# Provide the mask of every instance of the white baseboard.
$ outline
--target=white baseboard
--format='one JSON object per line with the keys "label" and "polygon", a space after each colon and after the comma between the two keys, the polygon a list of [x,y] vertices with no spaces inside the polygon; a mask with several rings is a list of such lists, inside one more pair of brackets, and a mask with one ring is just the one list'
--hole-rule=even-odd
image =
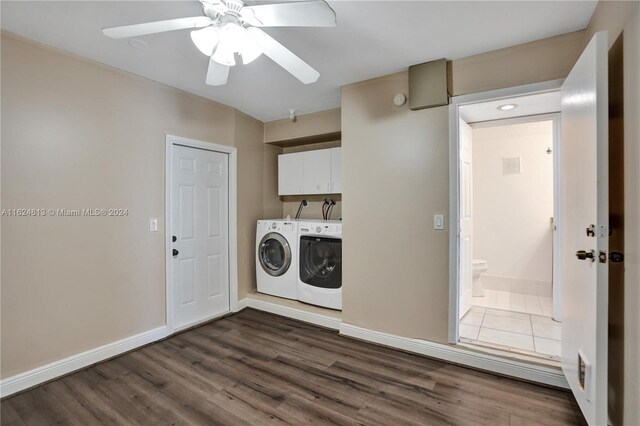
{"label": "white baseboard", "polygon": [[513,377],[557,387],[569,389],[569,386],[564,375],[561,370],[499,357],[480,353],[449,345],[422,340],[403,337],[371,330],[347,324],[340,323],[340,334],[366,341],[423,355],[452,363]]}
{"label": "white baseboard", "polygon": [[246,298],[239,300],[235,307],[235,308],[234,312],[238,312],[248,307],[248,299]]}
{"label": "white baseboard", "polygon": [[334,330],[339,330],[341,322],[340,319],[316,313],[309,312],[294,308],[256,299],[246,298],[238,301],[238,306],[248,307],[267,312],[287,317]]}
{"label": "white baseboard", "polygon": [[0,397],[4,398],[10,395],[56,378],[65,375],[107,359],[142,346],[167,337],[168,334],[166,325],[127,338],[92,349],[26,372],[8,378],[0,381]]}
{"label": "white baseboard", "polygon": [[[343,335],[427,356],[449,362],[526,380],[563,388],[569,388],[563,373],[556,369],[474,352],[469,350],[448,345],[393,335],[342,323],[340,319],[260,300],[246,298],[238,301],[236,312],[248,307],[339,331]],[[65,375],[126,352],[164,338],[170,334],[165,325],[64,359],[8,378],[0,381],[0,397],[4,398],[15,393]]]}

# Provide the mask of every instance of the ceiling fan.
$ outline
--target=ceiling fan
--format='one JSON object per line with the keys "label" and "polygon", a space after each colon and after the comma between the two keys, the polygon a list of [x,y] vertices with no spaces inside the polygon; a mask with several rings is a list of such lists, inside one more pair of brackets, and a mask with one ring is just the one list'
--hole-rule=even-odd
{"label": "ceiling fan", "polygon": [[116,39],[127,38],[177,30],[200,28],[191,32],[192,41],[202,53],[210,57],[205,84],[217,86],[226,84],[230,67],[236,64],[235,53],[241,56],[243,64],[248,64],[264,53],[268,57],[305,84],[314,83],[319,77],[319,73],[296,55],[258,27],[336,27],[336,14],[324,0],[317,0],[270,4],[247,5],[241,0],[200,0],[203,6],[203,16],[182,18],[106,28],[102,30],[104,35]]}

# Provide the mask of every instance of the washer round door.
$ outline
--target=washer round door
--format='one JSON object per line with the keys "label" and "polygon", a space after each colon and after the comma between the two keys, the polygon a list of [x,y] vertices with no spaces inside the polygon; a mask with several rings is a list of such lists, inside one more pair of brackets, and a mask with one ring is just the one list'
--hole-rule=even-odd
{"label": "washer round door", "polygon": [[258,249],[258,257],[263,270],[268,274],[275,277],[280,276],[287,272],[291,264],[292,258],[291,248],[287,240],[280,233],[272,232],[265,235],[260,242]]}

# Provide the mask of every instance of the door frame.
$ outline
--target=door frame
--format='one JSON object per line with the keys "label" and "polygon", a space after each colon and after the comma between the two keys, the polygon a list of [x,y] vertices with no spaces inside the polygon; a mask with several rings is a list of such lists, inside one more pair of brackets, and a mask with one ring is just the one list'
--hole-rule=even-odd
{"label": "door frame", "polygon": [[[233,147],[166,134],[165,139],[166,146],[165,153],[165,275],[166,292],[165,297],[166,301],[165,309],[167,332],[170,334],[210,320],[228,313],[238,311],[238,282],[237,241],[237,148]],[[228,181],[229,187],[228,212],[228,230],[229,294],[229,311],[211,316],[195,323],[186,325],[178,328],[174,328],[173,307],[173,288],[172,277],[173,265],[171,251],[172,246],[171,235],[171,204],[172,200],[171,195],[173,172],[172,158],[174,145],[222,153],[228,155],[229,162],[228,167],[229,177]]]}
{"label": "door frame", "polygon": [[[459,238],[459,203],[460,197],[459,184],[459,125],[460,113],[459,108],[466,105],[501,99],[507,100],[514,97],[561,90],[560,89],[564,80],[560,79],[544,82],[530,84],[495,90],[452,97],[449,109],[449,222],[449,322],[448,334],[450,344],[459,344],[459,294],[460,276],[459,253],[460,249]],[[559,154],[559,146],[555,146],[559,140],[559,119],[554,124],[554,151]],[[554,317],[555,315],[556,301],[560,298],[557,284],[554,288]],[[559,158],[558,154],[554,157],[554,175],[557,175],[557,162],[555,158]],[[556,199],[554,193],[554,214],[558,213],[555,206]],[[557,249],[554,255],[554,265],[557,258]],[[557,182],[554,177],[554,187]],[[554,279],[556,275],[554,270]]]}

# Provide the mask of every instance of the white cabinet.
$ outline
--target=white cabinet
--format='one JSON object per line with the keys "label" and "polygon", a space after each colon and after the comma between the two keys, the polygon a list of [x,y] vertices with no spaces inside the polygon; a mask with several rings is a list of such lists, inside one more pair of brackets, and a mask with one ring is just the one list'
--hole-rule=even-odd
{"label": "white cabinet", "polygon": [[296,195],[303,194],[302,156],[298,153],[293,153],[291,154],[283,154],[278,156],[278,195]]}
{"label": "white cabinet", "polygon": [[341,147],[330,149],[331,165],[331,176],[330,193],[342,193],[342,174]]}
{"label": "white cabinet", "polygon": [[331,156],[329,148],[322,150],[318,150],[302,152],[303,194],[326,194],[330,192],[331,174]]}
{"label": "white cabinet", "polygon": [[341,148],[334,148],[330,149],[317,150],[278,155],[278,195],[300,195],[341,193],[342,189],[341,158]]}

